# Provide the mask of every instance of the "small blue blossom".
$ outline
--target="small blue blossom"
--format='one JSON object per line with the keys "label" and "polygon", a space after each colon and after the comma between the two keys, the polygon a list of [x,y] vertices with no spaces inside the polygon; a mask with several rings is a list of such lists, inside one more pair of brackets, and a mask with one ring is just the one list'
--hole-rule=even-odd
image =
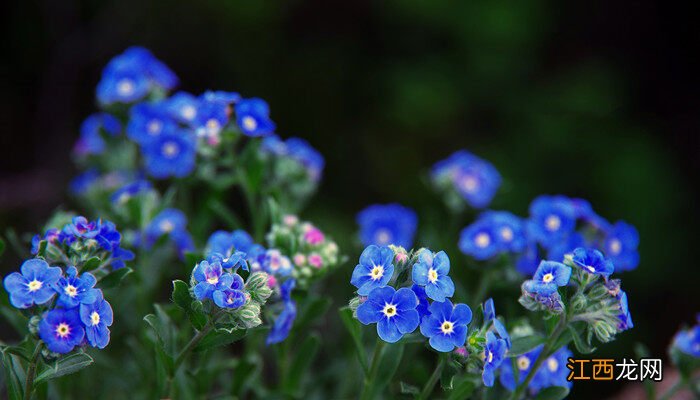
{"label": "small blue blossom", "polygon": [[373,289],[386,286],[393,274],[394,270],[393,260],[394,258],[394,252],[387,246],[380,247],[370,244],[362,253],[359,259],[359,263],[354,270],[351,279],[351,283],[358,288],[357,293],[362,296],[367,296]]}
{"label": "small blue blossom", "polygon": [[199,136],[206,138],[209,144],[214,145],[218,144],[219,140],[219,134],[229,122],[229,107],[227,103],[218,101],[208,101],[204,99],[200,99],[200,103],[197,114],[193,122],[193,126]]}
{"label": "small blue blossom", "polygon": [[219,253],[225,255],[229,255],[237,251],[247,253],[254,243],[252,238],[245,230],[238,229],[231,232],[220,230],[213,233],[209,238],[206,245],[206,252]]}
{"label": "small blue blossom", "polygon": [[525,230],[524,221],[520,218],[509,212],[503,211],[487,211],[480,215],[479,219],[483,219],[491,224],[491,229],[495,236],[495,240],[498,244],[502,251],[515,253],[523,251],[526,245],[527,240],[525,234]]}
{"label": "small blue blossom", "polygon": [[246,300],[245,292],[243,292],[244,286],[244,282],[240,275],[231,273],[232,281],[229,288],[221,288],[214,291],[212,295],[212,299],[216,305],[222,308],[238,308],[245,304]]}
{"label": "small blue blossom", "polygon": [[458,245],[462,253],[469,255],[478,260],[486,260],[491,258],[499,253],[499,245],[496,239],[496,234],[494,233],[492,224],[488,221],[483,219],[479,219],[461,231]]}
{"label": "small blue blossom", "polygon": [[239,93],[235,92],[222,91],[206,91],[202,96],[203,99],[207,101],[223,103],[227,105],[235,104],[241,100],[241,97]]}
{"label": "small blue blossom", "polygon": [[193,291],[198,300],[212,299],[212,296],[215,291],[230,289],[234,279],[233,275],[224,272],[221,264],[217,263],[210,264],[207,260],[199,262],[193,271],[193,277],[196,284]]}
{"label": "small blue blossom", "polygon": [[[529,352],[516,357],[515,362],[518,372],[518,380],[517,385],[523,382],[530,371],[542,350],[543,346],[541,345]],[[504,387],[511,391],[515,390],[516,382],[511,362],[503,362],[501,365],[501,371],[499,380]]]}
{"label": "small blue blossom", "polygon": [[79,313],[77,308],[71,309],[54,309],[46,312],[38,326],[38,333],[40,338],[45,342],[48,349],[53,352],[64,354],[70,352],[77,346],[81,345],[85,336],[85,331],[80,319]]}
{"label": "small blue blossom", "polygon": [[117,136],[121,131],[121,124],[118,119],[111,115],[106,113],[95,113],[86,118],[81,125],[80,130],[80,137],[74,147],[74,152],[78,155],[82,156],[94,154],[100,154],[104,152],[106,144],[101,134],[103,131],[111,136]]}
{"label": "small blue blossom", "polygon": [[398,204],[394,203],[383,205],[377,204],[369,206],[357,214],[357,222],[360,227],[360,238],[364,246],[373,244],[378,246],[393,245],[400,246],[406,248],[412,248],[413,240],[417,226],[417,214],[411,209]]}
{"label": "small blue blossom", "polygon": [[431,299],[440,302],[445,301],[445,299],[454,295],[455,286],[452,280],[448,275],[450,268],[450,261],[446,253],[443,250],[435,254],[426,249],[420,252],[417,263],[413,266],[412,275],[412,279],[415,284],[425,287],[426,294]]}
{"label": "small blue blossom", "polygon": [[549,296],[555,293],[560,286],[566,286],[569,282],[572,270],[571,267],[561,263],[553,261],[542,261],[536,271],[532,280],[526,281],[523,287],[529,292],[534,294],[538,294],[542,296]]}
{"label": "small blue blossom", "polygon": [[31,251],[31,255],[36,255],[39,251],[39,247],[42,240],[46,240],[50,244],[56,244],[60,242],[60,231],[55,228],[51,228],[46,231],[43,237],[38,234],[33,237],[31,243],[32,246]]}
{"label": "small blue blossom", "polygon": [[168,112],[167,105],[162,102],[153,103],[147,102],[136,104],[131,108],[129,121],[127,127],[127,136],[135,142],[143,146],[147,145],[153,142],[160,136],[167,132],[171,132],[176,129],[176,122],[173,120]]}
{"label": "small blue blossom", "polygon": [[417,298],[418,302],[416,308],[421,318],[424,316],[430,314],[429,309],[430,303],[427,295],[423,286],[415,285],[410,286]]}
{"label": "small blue blossom", "polygon": [[547,248],[564,236],[574,230],[576,221],[576,211],[570,199],[564,196],[549,196],[543,195],[534,199],[530,206],[530,218],[537,228],[536,233],[538,238],[543,246]]}
{"label": "small blue blossom", "polygon": [[547,252],[547,259],[562,262],[564,259],[565,255],[570,254],[577,248],[585,246],[586,244],[585,238],[577,232],[572,232],[557,242],[552,244]]}
{"label": "small blue blossom", "polygon": [[167,235],[173,232],[186,230],[187,219],[184,213],[178,209],[168,208],[162,211],[155,217],[151,221],[148,225],[145,230],[146,241],[148,246],[152,245],[157,239],[164,235]]}
{"label": "small blue blossom", "polygon": [[72,218],[72,223],[65,226],[64,230],[68,233],[78,238],[91,239],[96,237],[100,232],[101,227],[99,221],[88,221],[85,217],[81,216],[77,216]]}
{"label": "small blue blossom", "polygon": [[357,308],[357,317],[360,322],[365,325],[377,323],[377,331],[380,338],[385,341],[390,343],[394,343],[401,339],[403,335],[415,331],[419,324],[419,315],[416,308],[418,301],[413,291],[408,288],[402,288],[397,291],[393,287],[387,286],[374,289],[369,294],[368,299]]}
{"label": "small blue blossom", "polygon": [[223,269],[236,269],[239,267],[248,272],[248,266],[246,262],[247,254],[242,252],[237,251],[230,255],[226,256],[220,253],[209,253],[206,259],[209,263],[213,263],[217,262],[221,264]]}
{"label": "small blue blossom", "polygon": [[635,269],[639,263],[639,254],[637,250],[639,243],[639,235],[635,227],[623,221],[617,221],[610,229],[606,231],[604,246],[606,253],[615,267],[615,271],[627,271]]}
{"label": "small blue blossom", "polygon": [[577,219],[580,219],[597,230],[602,231],[607,231],[610,227],[610,223],[602,217],[595,213],[591,205],[587,200],[578,198],[570,199],[570,201],[574,208]]}
{"label": "small blue blossom", "polygon": [[269,106],[264,100],[257,98],[241,99],[235,106],[236,119],[239,127],[243,134],[254,137],[265,136],[273,133],[276,127],[274,122],[269,117]]}
{"label": "small blue blossom", "polygon": [[143,153],[145,160],[145,166],[148,173],[155,178],[160,179],[171,177],[183,178],[191,173],[195,166],[196,151],[194,138],[187,131],[174,130],[171,132],[165,132],[160,135],[142,148]]}
{"label": "small blue blossom", "polygon": [[493,387],[495,376],[494,371],[500,366],[504,359],[507,349],[505,341],[496,337],[492,332],[487,332],[486,337],[486,344],[484,350],[484,367],[482,377],[484,385],[488,387]]}
{"label": "small blue blossom", "polygon": [[156,87],[167,89],[173,89],[178,83],[178,78],[167,66],[153,56],[151,52],[141,47],[130,47],[123,53],[113,58],[103,70],[101,79],[97,86],[97,97],[99,102],[106,105],[117,102],[124,103],[130,103],[142,99]]}
{"label": "small blue blossom", "polygon": [[423,317],[420,326],[420,330],[423,335],[429,339],[429,344],[436,350],[442,352],[451,352],[455,347],[459,347],[465,345],[468,324],[471,322],[472,316],[471,309],[465,304],[459,304],[453,305],[448,299],[443,302],[435,301],[429,307],[430,315]]}
{"label": "small blue blossom", "polygon": [[152,185],[149,180],[140,179],[121,187],[110,195],[110,200],[112,204],[119,205],[127,203],[130,199],[140,194],[152,190]]}
{"label": "small blue blossom", "polygon": [[571,371],[566,367],[569,357],[573,357],[573,353],[565,346],[558,350],[543,362],[529,386],[532,390],[536,392],[545,388],[555,386],[571,388],[573,386],[573,382],[566,380]]}
{"label": "small blue blossom", "polygon": [[91,168],[80,174],[76,176],[70,181],[69,186],[69,192],[74,195],[79,196],[84,195],[94,188],[97,183],[98,183],[100,178],[100,174],[97,169]]}
{"label": "small blue blossom", "polygon": [[437,163],[433,166],[431,175],[434,181],[439,184],[442,182],[449,182],[456,191],[474,208],[484,208],[491,202],[501,184],[501,177],[495,167],[490,163],[465,150],[461,150],[454,153],[448,158]]}
{"label": "small blue blossom", "polygon": [[165,101],[165,108],[170,116],[179,122],[193,127],[195,119],[197,116],[200,103],[199,99],[190,93],[184,92],[177,92]]}
{"label": "small blue blossom", "polygon": [[634,326],[631,315],[629,309],[627,296],[626,292],[620,290],[620,291],[617,297],[619,300],[619,304],[620,310],[618,316],[619,322],[617,327],[619,332],[621,332],[633,328]]}
{"label": "small blue blossom", "polygon": [[691,328],[679,331],[674,337],[672,346],[684,353],[696,358],[700,358],[700,313],[698,316],[698,324]]}
{"label": "small blue blossom", "polygon": [[506,344],[506,349],[510,349],[512,345],[512,342],[509,334],[506,328],[502,322],[497,318],[493,318],[493,326],[494,330],[500,339],[504,340]]}
{"label": "small blue blossom", "polygon": [[41,259],[30,259],[25,261],[20,268],[21,273],[13,272],[4,278],[4,286],[10,297],[10,303],[17,308],[28,308],[35,304],[43,304],[51,300],[55,293],[53,287],[58,281],[62,273],[61,267],[50,267],[47,262]]}
{"label": "small blue blossom", "polygon": [[102,349],[106,347],[110,340],[110,332],[109,327],[113,322],[113,311],[110,304],[104,298],[100,290],[96,290],[96,298],[94,302],[90,304],[81,304],[79,312],[81,320],[85,328],[86,337],[88,342],[94,347]]}
{"label": "small blue blossom", "polygon": [[300,138],[293,137],[286,140],[286,146],[289,157],[302,164],[313,181],[318,182],[321,178],[322,173],[325,165],[325,161],[323,156],[305,140]]}
{"label": "small blue blossom", "polygon": [[495,312],[494,300],[491,297],[484,302],[483,306],[483,310],[484,322],[486,323],[494,319],[496,315]]}
{"label": "small blue blossom", "polygon": [[610,260],[605,258],[601,252],[595,249],[578,248],[573,251],[573,263],[588,273],[605,276],[607,277],[614,272],[614,265]]}
{"label": "small blue blossom", "polygon": [[266,272],[279,277],[289,276],[292,272],[293,266],[289,258],[281,253],[278,249],[268,249],[265,254],[263,265],[263,270]]}
{"label": "small blue blossom", "polygon": [[73,266],[67,267],[66,276],[59,279],[55,285],[55,289],[58,294],[57,304],[65,308],[74,308],[81,304],[90,304],[96,301],[99,291],[95,289],[96,279],[91,273],[85,273],[78,277],[78,270]]}
{"label": "small blue blossom", "polygon": [[281,342],[287,338],[289,334],[297,314],[296,303],[291,298],[291,293],[296,285],[296,281],[293,279],[289,279],[280,285],[280,295],[283,302],[283,307],[282,311],[275,320],[266,340],[267,345],[273,344]]}

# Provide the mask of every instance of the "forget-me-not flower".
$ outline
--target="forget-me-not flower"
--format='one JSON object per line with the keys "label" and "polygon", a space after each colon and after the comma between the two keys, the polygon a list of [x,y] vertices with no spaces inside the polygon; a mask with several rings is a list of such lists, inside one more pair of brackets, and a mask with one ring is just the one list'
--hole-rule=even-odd
{"label": "forget-me-not flower", "polygon": [[471,322],[472,316],[471,309],[465,304],[459,304],[453,305],[448,299],[443,302],[436,301],[431,304],[429,308],[430,314],[423,317],[420,325],[420,330],[423,335],[429,339],[429,344],[436,350],[442,352],[448,352],[465,344],[468,324]]}
{"label": "forget-me-not flower", "polygon": [[64,309],[56,308],[45,313],[38,326],[38,331],[39,337],[43,340],[50,351],[63,354],[68,353],[83,342],[85,335],[85,331],[77,308],[69,309]]}
{"label": "forget-me-not flower", "polygon": [[392,276],[394,271],[394,267],[393,263],[394,253],[392,249],[386,246],[379,247],[374,245],[369,245],[362,253],[359,259],[359,263],[354,270],[351,279],[351,283],[358,288],[357,293],[362,296],[368,295],[373,289],[386,286]]}
{"label": "forget-me-not flower", "polygon": [[419,324],[419,315],[416,309],[417,299],[413,291],[408,288],[402,288],[396,291],[393,287],[387,286],[374,289],[369,294],[367,300],[357,308],[357,318],[362,324],[367,325],[377,322],[377,331],[380,338],[385,341],[390,343],[394,343],[401,339],[403,335],[415,331]]}
{"label": "forget-me-not flower", "polygon": [[425,287],[426,295],[433,300],[441,302],[454,295],[455,286],[451,278],[448,276],[450,268],[450,261],[444,250],[434,254],[429,250],[425,249],[419,253],[418,261],[413,267],[412,274],[412,279],[415,284]]}
{"label": "forget-me-not flower", "polygon": [[360,239],[365,246],[373,244],[378,246],[393,245],[400,246],[406,248],[412,248],[413,240],[417,226],[417,214],[411,209],[398,204],[394,203],[383,205],[377,204],[369,206],[357,214],[357,222],[360,228]]}
{"label": "forget-me-not flower", "polygon": [[50,267],[48,263],[41,258],[25,260],[20,269],[21,273],[14,272],[5,277],[4,282],[4,286],[10,296],[10,303],[17,308],[28,308],[35,304],[43,304],[49,301],[55,294],[53,287],[58,281],[62,273],[61,267]]}

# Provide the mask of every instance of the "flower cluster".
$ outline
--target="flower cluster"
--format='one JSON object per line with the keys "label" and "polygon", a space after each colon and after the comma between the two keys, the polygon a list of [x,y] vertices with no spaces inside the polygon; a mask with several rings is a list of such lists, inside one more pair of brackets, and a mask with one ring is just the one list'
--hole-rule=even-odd
{"label": "flower cluster", "polygon": [[50,228],[42,235],[35,235],[32,240],[31,254],[43,257],[50,263],[59,263],[69,265],[80,265],[92,258],[98,258],[101,262],[98,270],[92,273],[108,272],[106,268],[119,269],[125,266],[125,262],[133,260],[134,256],[132,252],[121,247],[121,235],[112,222],[105,220],[88,221],[85,217],[75,216],[70,223],[64,225],[62,229]]}
{"label": "flower cluster", "polygon": [[[567,359],[573,356],[573,353],[565,346],[555,352],[544,361],[535,373],[533,378],[528,385],[529,392],[534,395],[543,389],[550,387],[562,387],[571,388],[574,384],[566,379],[571,371],[566,367]],[[503,386],[511,391],[515,390],[516,385],[523,383],[527,376],[534,367],[536,361],[542,351],[542,344],[534,349],[524,354],[515,357],[515,368],[517,368],[517,375],[514,373],[513,366],[510,362],[506,362],[501,365],[500,372],[500,381]],[[516,376],[518,377],[517,383]]]}
{"label": "flower cluster", "polygon": [[359,212],[356,219],[360,229],[360,237],[361,241],[364,246],[374,245],[381,246],[394,245],[406,248],[411,248],[417,227],[417,214],[411,209],[398,204],[394,203],[385,205],[377,204],[369,206]]}
{"label": "flower cluster", "polygon": [[[169,241],[173,243],[179,254],[182,259],[186,252],[194,250],[194,243],[191,235],[187,230],[187,218],[183,212],[177,209],[172,208],[168,208],[163,210],[153,217],[142,232],[142,237],[139,243],[144,249],[150,249],[157,241],[163,237],[167,237]],[[142,189],[138,186],[130,186],[122,188],[122,195],[133,196],[133,194],[129,194],[129,189],[138,190]]]}
{"label": "flower cluster", "polygon": [[434,186],[443,193],[448,206],[455,210],[461,210],[465,202],[472,207],[479,209],[488,206],[501,185],[501,176],[494,166],[490,163],[465,150],[459,150],[444,160],[437,162],[433,167],[431,173],[431,179]]}
{"label": "flower cluster", "polygon": [[9,295],[11,304],[18,309],[32,309],[32,314],[39,317],[37,329],[38,336],[43,341],[50,352],[62,354],[68,353],[87,344],[102,349],[108,345],[110,338],[109,328],[114,320],[111,305],[104,299],[102,290],[95,288],[97,281],[94,275],[88,272],[79,273],[78,269],[71,265],[64,270],[57,266],[51,266],[42,257],[25,260],[20,268],[20,272],[14,272],[4,278],[4,286]]}
{"label": "flower cluster", "polygon": [[273,224],[267,236],[268,246],[281,252],[279,256],[280,263],[286,265],[287,260],[291,260],[291,275],[302,288],[308,287],[310,282],[317,279],[339,263],[338,245],[318,228],[309,222],[300,222],[295,215],[285,215],[280,223]]}
{"label": "flower cluster", "polygon": [[460,237],[459,246],[462,252],[479,260],[487,260],[504,253],[517,255],[516,268],[523,274],[532,274],[538,266],[543,257],[550,260],[561,261],[577,247],[592,247],[604,249],[607,255],[619,271],[631,270],[637,267],[639,260],[637,249],[639,240],[637,231],[634,227],[622,221],[611,224],[595,213],[589,203],[582,199],[573,199],[563,196],[539,196],[530,204],[530,218],[523,219],[507,212],[488,211],[480,215],[476,221],[462,230]]}
{"label": "flower cluster", "polygon": [[676,349],[688,356],[690,356],[700,360],[700,313],[697,316],[697,324],[690,328],[679,331],[675,336],[672,343],[672,349]]}
{"label": "flower cluster", "polygon": [[324,157],[305,140],[301,138],[293,137],[283,140],[277,135],[273,134],[262,139],[259,156],[271,163],[269,181],[278,183],[274,186],[279,187],[281,193],[290,194],[296,198],[303,199],[307,197],[315,191],[321,179],[325,163]]}

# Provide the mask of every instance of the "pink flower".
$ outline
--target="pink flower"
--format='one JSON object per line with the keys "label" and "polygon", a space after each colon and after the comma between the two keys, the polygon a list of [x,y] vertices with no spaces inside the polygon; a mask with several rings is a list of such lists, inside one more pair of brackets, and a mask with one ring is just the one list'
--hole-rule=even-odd
{"label": "pink flower", "polygon": [[294,215],[290,214],[283,216],[283,223],[288,226],[290,227],[296,225],[298,221],[298,217]]}
{"label": "pink flower", "polygon": [[399,263],[404,263],[408,260],[408,256],[406,252],[398,252],[395,257],[396,262]]}
{"label": "pink flower", "polygon": [[304,234],[304,240],[310,244],[312,245],[316,245],[321,243],[325,240],[325,236],[322,231],[315,227],[310,229]]}
{"label": "pink flower", "polygon": [[294,264],[297,266],[303,266],[306,262],[306,258],[303,254],[299,253],[297,253],[293,258]]}
{"label": "pink flower", "polygon": [[273,274],[269,274],[268,277],[268,287],[273,288],[276,286],[277,282],[276,283],[276,279]]}
{"label": "pink flower", "polygon": [[318,254],[314,253],[310,255],[309,254],[308,260],[309,264],[317,268],[319,268],[322,266],[323,262],[322,257]]}
{"label": "pink flower", "polygon": [[468,357],[468,353],[465,347],[459,347],[454,350],[454,352],[457,354],[463,357]]}

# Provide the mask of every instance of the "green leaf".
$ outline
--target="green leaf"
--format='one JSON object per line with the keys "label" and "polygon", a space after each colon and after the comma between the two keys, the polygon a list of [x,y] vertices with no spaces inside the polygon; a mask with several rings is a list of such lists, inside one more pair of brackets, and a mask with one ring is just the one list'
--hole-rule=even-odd
{"label": "green leaf", "polygon": [[195,329],[200,330],[206,325],[207,321],[207,316],[203,309],[203,302],[196,300],[192,301],[189,309],[187,313],[190,322]]}
{"label": "green leaf", "polygon": [[184,257],[186,266],[189,268],[193,268],[202,260],[201,255],[201,254],[193,252],[185,252]]}
{"label": "green leaf", "polygon": [[392,381],[392,379],[396,372],[400,364],[404,349],[404,345],[401,343],[385,344],[379,355],[379,360],[377,364],[376,375],[374,382],[377,388],[382,388]]}
{"label": "green leaf", "polygon": [[24,396],[23,388],[25,377],[23,373],[24,371],[18,358],[14,355],[3,351],[2,356],[5,387],[10,400],[21,400]]}
{"label": "green leaf", "polygon": [[369,372],[365,355],[365,350],[362,344],[361,333],[361,329],[359,324],[353,316],[352,310],[348,306],[339,309],[339,313],[344,326],[351,336],[356,349],[356,354],[366,376]]}
{"label": "green leaf", "polygon": [[582,339],[577,330],[573,327],[569,325],[568,329],[571,334],[573,341],[578,352],[582,354],[589,354],[595,352],[596,348],[587,343]]}
{"label": "green leaf", "polygon": [[170,319],[166,312],[158,305],[154,305],[157,313],[146,315],[143,319],[152,329],[156,336],[156,341],[154,345],[157,360],[166,371],[172,371],[174,364],[173,354],[174,342],[174,328]]}
{"label": "green leaf", "polygon": [[300,390],[302,377],[304,376],[311,365],[319,349],[321,341],[318,335],[312,334],[305,339],[301,346],[297,349],[293,360],[284,386],[289,394],[299,394]]}
{"label": "green leaf", "polygon": [[38,375],[35,380],[35,386],[45,381],[66,375],[74,373],[84,368],[93,363],[92,357],[85,353],[77,353],[59,359],[51,366]]}
{"label": "green leaf", "polygon": [[469,398],[476,387],[476,385],[471,379],[464,377],[465,378],[456,379],[453,385],[453,389],[450,393],[447,399],[450,400],[460,400]]}
{"label": "green leaf", "polygon": [[208,350],[212,348],[233,343],[245,337],[248,332],[246,329],[222,328],[216,328],[207,334],[193,350],[197,352]]}
{"label": "green leaf", "polygon": [[401,383],[400,381],[400,392],[403,394],[410,395],[414,397],[417,397],[420,393],[420,389],[417,387],[413,385],[408,384],[402,381]]}
{"label": "green leaf", "polygon": [[41,240],[39,244],[38,249],[37,256],[40,257],[45,258],[46,254],[46,250],[48,243],[49,242],[45,240]]}
{"label": "green leaf", "polygon": [[172,281],[173,286],[172,297],[172,301],[179,307],[185,311],[189,311],[191,308],[192,298],[189,291],[189,287],[183,280],[179,280]]}
{"label": "green leaf", "polygon": [[554,386],[543,389],[537,395],[534,400],[560,400],[565,398],[569,393],[569,389],[565,387],[557,386]]}
{"label": "green leaf", "polygon": [[125,277],[134,271],[128,267],[124,267],[111,272],[99,281],[99,286],[104,289],[110,288],[118,286]]}
{"label": "green leaf", "polygon": [[529,352],[544,342],[545,338],[538,335],[531,335],[527,336],[519,337],[512,339],[512,346],[508,353],[508,357],[515,357]]}
{"label": "green leaf", "polygon": [[84,262],[81,269],[81,272],[87,272],[92,271],[96,269],[101,265],[101,261],[99,257],[91,257],[91,258]]}

